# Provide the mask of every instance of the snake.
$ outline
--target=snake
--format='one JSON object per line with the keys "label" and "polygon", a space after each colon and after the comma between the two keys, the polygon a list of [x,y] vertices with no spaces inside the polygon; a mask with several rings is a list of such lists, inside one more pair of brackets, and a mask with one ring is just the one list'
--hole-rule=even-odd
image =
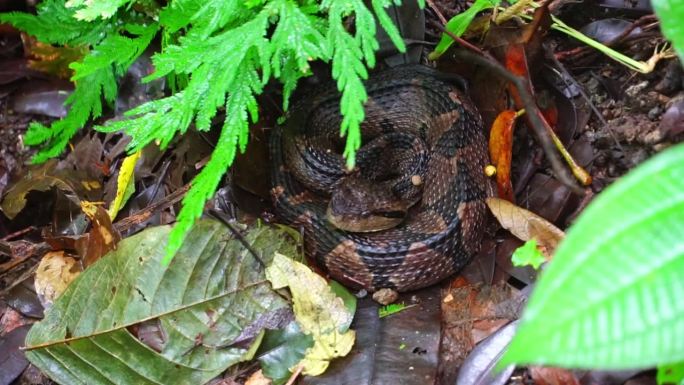
{"label": "snake", "polygon": [[[357,152],[357,167],[349,171],[342,154],[345,143],[340,134],[340,126],[343,122],[340,105],[346,103],[334,83],[318,85],[304,92],[291,105],[284,121],[270,132],[269,151],[271,158],[271,195],[276,213],[284,222],[301,228],[304,236],[304,254],[315,261],[334,279],[349,287],[373,292],[382,289],[405,292],[433,285],[461,270],[478,252],[483,235],[486,216],[485,199],[490,191],[484,169],[489,161],[481,116],[463,88],[448,75],[423,65],[406,65],[372,73],[364,83],[368,98],[364,105],[365,117],[360,126],[363,146]],[[362,219],[375,216],[383,223],[376,228],[365,230],[337,223],[353,220],[345,217],[345,210]],[[381,166],[390,167],[390,171],[376,171]],[[400,155],[390,155],[394,148]],[[354,210],[359,203],[363,208]]]}

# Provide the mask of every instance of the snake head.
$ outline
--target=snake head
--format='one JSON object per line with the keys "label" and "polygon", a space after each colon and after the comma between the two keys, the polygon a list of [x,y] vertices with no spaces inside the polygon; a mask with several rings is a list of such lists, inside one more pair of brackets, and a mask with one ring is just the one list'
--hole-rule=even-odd
{"label": "snake head", "polygon": [[326,215],[329,222],[338,229],[350,232],[372,232],[385,230],[396,227],[404,221],[409,207],[408,203],[395,195],[392,191],[391,185],[387,183],[379,183],[352,176],[345,178],[338,184],[337,188],[333,193],[328,205]]}

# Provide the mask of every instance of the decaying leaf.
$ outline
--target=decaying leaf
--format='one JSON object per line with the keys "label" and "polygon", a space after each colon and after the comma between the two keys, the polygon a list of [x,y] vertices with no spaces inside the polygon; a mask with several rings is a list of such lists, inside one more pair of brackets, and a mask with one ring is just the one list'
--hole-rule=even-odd
{"label": "decaying leaf", "polygon": [[29,167],[26,172],[19,181],[15,183],[9,188],[0,205],[0,208],[9,219],[13,219],[17,214],[23,210],[27,202],[26,196],[32,191],[45,191],[55,188],[69,193],[68,198],[78,205],[81,199],[85,198],[92,195],[97,195],[101,187],[100,181],[88,179],[84,174],[64,169],[60,169],[56,160],[52,160],[37,166]]}
{"label": "decaying leaf", "polygon": [[354,331],[348,329],[353,317],[345,305],[343,300],[332,292],[327,282],[320,276],[311,271],[308,267],[277,252],[272,263],[267,269],[266,274],[275,289],[289,287],[293,297],[295,318],[304,332],[313,336],[315,345],[307,351],[307,355],[300,364],[304,366],[303,373],[309,375],[318,375],[324,372],[328,366],[331,359],[347,355],[354,344],[355,336]]}
{"label": "decaying leaf", "polygon": [[517,115],[516,111],[510,110],[503,110],[497,117],[492,125],[489,142],[490,157],[496,169],[496,176],[498,193],[499,197],[513,202],[513,189],[510,177],[512,154],[513,130]]}
{"label": "decaying leaf", "polygon": [[69,285],[81,272],[81,267],[77,260],[69,256],[63,251],[47,252],[41,260],[36,270],[35,281],[35,289],[41,302],[45,308],[50,307],[55,300],[64,292]]}
{"label": "decaying leaf", "polygon": [[[121,241],[117,248],[85,270],[56,301],[43,320],[34,326],[27,337],[27,358],[56,381],[66,384],[156,383],[167,384],[176,383],[199,384],[205,383],[231,365],[251,357],[254,352],[248,348],[264,327],[278,328],[283,311],[288,311],[288,303],[273,291],[265,278],[263,266],[226,227],[217,221],[198,221],[189,234],[177,257],[168,265],[161,264],[170,230],[168,226],[152,227]],[[295,254],[296,246],[287,234],[268,226],[262,226],[245,232],[243,240],[262,253],[261,258],[267,261],[277,251]],[[164,338],[157,352],[138,339],[134,331],[141,321],[156,320]]]}
{"label": "decaying leaf", "polygon": [[115,249],[117,244],[121,239],[120,234],[114,229],[107,211],[99,205],[96,205],[90,202],[82,201],[81,208],[91,222],[91,229],[86,237],[81,238],[75,243],[81,253],[83,260],[84,267],[90,266],[108,252]]}
{"label": "decaying leaf", "polygon": [[529,372],[536,385],[580,385],[579,381],[573,373],[566,369],[550,367],[530,366],[529,368]]}
{"label": "decaying leaf", "polygon": [[136,164],[141,155],[142,151],[138,151],[133,154],[126,157],[123,161],[118,175],[116,195],[108,210],[111,221],[115,219],[120,209],[124,206],[135,190],[134,183],[134,172]]}
{"label": "decaying leaf", "polygon": [[491,211],[503,228],[507,229],[515,236],[524,241],[532,239],[536,240],[540,249],[547,259],[552,256],[558,244],[564,237],[564,232],[543,218],[531,212],[502,199],[496,198],[487,198],[486,201]]}

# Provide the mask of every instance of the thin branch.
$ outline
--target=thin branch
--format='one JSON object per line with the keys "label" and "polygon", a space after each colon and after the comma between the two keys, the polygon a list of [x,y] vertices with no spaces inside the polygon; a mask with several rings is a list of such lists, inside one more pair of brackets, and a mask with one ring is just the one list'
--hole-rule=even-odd
{"label": "thin branch", "polygon": [[540,144],[551,164],[553,170],[559,180],[574,192],[580,194],[584,193],[583,189],[569,171],[560,157],[552,140],[546,131],[545,124],[540,117],[541,113],[533,97],[526,87],[526,80],[513,74],[502,65],[489,53],[481,50],[468,42],[449,31],[442,25],[437,26],[457,43],[466,49],[454,50],[454,57],[473,62],[489,68],[513,84],[517,89],[526,111],[526,117],[529,124],[535,133]]}

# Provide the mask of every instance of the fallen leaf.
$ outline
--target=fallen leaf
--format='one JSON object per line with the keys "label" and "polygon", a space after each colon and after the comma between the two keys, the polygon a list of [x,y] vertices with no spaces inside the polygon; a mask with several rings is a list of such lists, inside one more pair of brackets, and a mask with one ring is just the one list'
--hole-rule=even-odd
{"label": "fallen leaf", "polygon": [[96,205],[90,202],[82,201],[81,206],[82,210],[91,221],[91,229],[86,237],[79,238],[76,242],[76,246],[83,259],[83,263],[84,267],[88,267],[110,251],[116,249],[117,244],[121,239],[120,235],[113,226],[107,211],[100,205]]}
{"label": "fallen leaf", "polygon": [[266,275],[275,289],[289,287],[292,294],[295,317],[303,332],[313,335],[314,341],[314,346],[307,350],[307,354],[300,364],[304,366],[303,373],[309,375],[318,375],[324,372],[333,358],[345,356],[351,349],[354,343],[355,335],[354,330],[347,330],[353,318],[353,313],[349,312],[342,299],[334,294],[323,277],[312,272],[308,267],[277,252],[272,263],[266,270]]}
{"label": "fallen leaf", "polygon": [[263,374],[262,370],[257,370],[256,372],[252,373],[252,375],[246,380],[245,385],[269,385],[273,382]]}
{"label": "fallen leaf", "polygon": [[548,259],[552,256],[558,244],[565,236],[564,232],[543,218],[531,212],[502,199],[496,198],[487,198],[486,203],[503,228],[507,229],[515,236],[524,241],[535,239],[538,243],[539,248]]}
{"label": "fallen leaf", "polygon": [[53,303],[66,289],[69,285],[81,272],[81,267],[77,260],[69,256],[63,251],[47,252],[41,260],[36,270],[35,281],[35,286],[36,292],[44,308],[49,308]]}
{"label": "fallen leaf", "polygon": [[529,368],[529,372],[536,385],[579,385],[579,382],[575,375],[570,371],[566,369],[550,367],[530,366]]}
{"label": "fallen leaf", "polygon": [[[193,227],[175,259],[168,265],[161,266],[170,226],[152,227],[121,241],[116,249],[84,271],[55,302],[42,321],[34,325],[26,339],[26,358],[61,384],[161,383],[204,384],[232,365],[251,358],[249,345],[255,345],[263,328],[279,328],[283,312],[289,312],[288,303],[272,290],[265,278],[261,262],[244,246],[243,242],[262,252],[265,262],[278,251],[295,254],[296,247],[288,235],[269,226],[253,227],[244,232],[242,241],[236,239],[231,230],[218,221],[200,220]],[[132,333],[133,326],[149,320],[157,321],[164,338],[160,353],[152,349]]]}
{"label": "fallen leaf", "polygon": [[496,174],[498,193],[499,197],[507,200],[513,202],[514,198],[512,185],[510,177],[512,154],[513,128],[518,114],[512,110],[503,110],[497,117],[492,125],[489,142],[490,157],[496,169]]}
{"label": "fallen leaf", "polygon": [[126,157],[123,161],[117,179],[117,188],[115,197],[110,206],[108,212],[111,220],[115,219],[120,209],[124,206],[135,190],[134,183],[134,172],[136,164],[141,155],[141,151],[138,151],[133,154]]}
{"label": "fallen leaf", "polygon": [[266,330],[265,334],[257,354],[260,363],[264,374],[278,384],[285,382],[292,374],[289,369],[296,366],[304,357],[308,349],[313,346],[314,341],[311,335],[304,334],[297,323],[294,320],[283,329],[279,330]]}

